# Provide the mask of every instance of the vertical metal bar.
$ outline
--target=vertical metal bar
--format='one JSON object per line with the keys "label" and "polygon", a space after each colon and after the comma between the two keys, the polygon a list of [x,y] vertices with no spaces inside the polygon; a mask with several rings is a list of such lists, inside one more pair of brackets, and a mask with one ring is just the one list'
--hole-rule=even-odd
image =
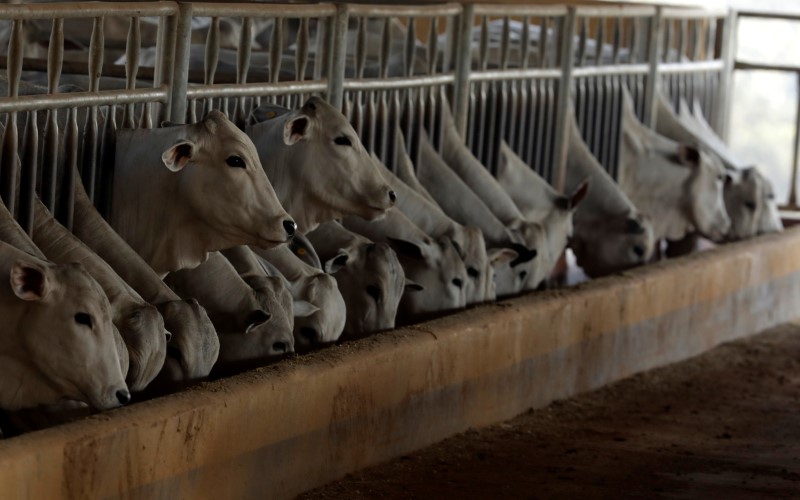
{"label": "vertical metal bar", "polygon": [[347,31],[349,14],[347,4],[336,4],[337,11],[333,21],[333,33],[331,66],[331,70],[328,76],[328,98],[329,102],[334,108],[338,109],[342,108],[344,94],[343,89],[343,85],[345,76],[347,47]]}
{"label": "vertical metal bar", "polygon": [[[247,82],[252,46],[252,18],[245,16],[242,20],[242,24],[239,43],[237,50],[236,80],[238,84],[243,84]],[[248,111],[245,107],[246,98],[240,98],[237,102],[237,107],[235,121],[240,128],[244,128],[248,115]]]}
{"label": "vertical metal bar", "polygon": [[[132,17],[130,23],[126,46],[126,62],[125,66],[126,78],[126,89],[134,89],[136,85],[136,81],[139,65],[139,57],[141,41],[140,26],[140,21],[139,17]],[[131,128],[135,128],[134,109],[134,104],[128,104],[125,108],[123,120],[124,126]]]}
{"label": "vertical metal bar", "polygon": [[73,225],[74,205],[74,191],[76,179],[75,175],[77,171],[79,140],[78,135],[77,108],[69,108],[67,119],[64,142],[65,155],[64,172],[63,171],[61,190],[62,195],[58,200],[58,207],[57,218],[61,224],[71,230]]}
{"label": "vertical metal bar", "polygon": [[23,144],[21,160],[21,173],[18,216],[18,220],[21,227],[30,235],[32,235],[33,225],[33,209],[35,196],[38,143],[37,113],[34,109],[28,112],[27,122],[23,138]]}
{"label": "vertical metal bar", "polygon": [[179,9],[175,34],[174,63],[172,67],[171,90],[169,104],[169,115],[167,119],[175,123],[186,123],[187,100],[186,96],[187,92],[190,53],[191,33],[191,24],[193,4],[189,3],[178,3]]}
{"label": "vertical metal bar", "polygon": [[470,81],[472,54],[472,27],[474,20],[474,4],[464,4],[460,17],[457,45],[455,79],[453,93],[453,110],[456,126],[462,138],[468,137],[467,130],[468,118],[470,111]]}
{"label": "vertical metal bar", "polygon": [[648,44],[649,50],[648,59],[649,69],[645,89],[643,117],[643,123],[651,128],[655,128],[656,118],[656,105],[657,93],[659,85],[659,69],[660,65],[659,56],[659,49],[663,34],[663,7],[657,6],[655,15],[651,20],[651,24],[648,36]]}
{"label": "vertical metal bar", "polygon": [[794,148],[790,191],[789,204],[792,207],[797,207],[797,192],[798,170],[800,167],[800,72],[796,74],[798,79],[797,86],[797,108],[795,126]]}
{"label": "vertical metal bar", "polygon": [[[90,106],[84,127],[84,134],[80,159],[82,181],[90,199],[94,202],[97,174],[98,152],[98,111],[97,106]],[[104,17],[97,17],[94,21],[90,43],[88,68],[89,72],[89,92],[98,92],[102,69],[104,53]]]}
{"label": "vertical metal bar", "polygon": [[[46,207],[53,213],[55,209],[56,189],[59,148],[59,130],[57,118],[58,110],[48,110],[46,117],[46,122],[43,141],[42,180],[41,198]],[[48,93],[56,93],[59,84],[63,59],[63,40],[64,36],[63,19],[53,19],[53,21],[48,52]]]}
{"label": "vertical metal bar", "polygon": [[[204,58],[204,85],[213,85],[218,64],[219,56],[219,17],[212,17],[207,35]],[[206,112],[210,111],[213,107],[213,99],[206,99]]]}
{"label": "vertical metal bar", "polygon": [[568,104],[573,78],[574,36],[576,25],[576,7],[569,7],[567,15],[564,19],[562,26],[561,41],[561,51],[559,55],[559,61],[561,65],[561,78],[558,83],[557,98],[557,105],[553,144],[553,165],[555,172],[553,183],[554,187],[560,192],[564,192],[566,181],[567,137],[567,120]]}
{"label": "vertical metal bar", "polygon": [[[7,120],[2,151],[2,160],[0,174],[0,194],[8,209],[13,213],[15,209],[15,200],[17,177],[19,168],[17,155],[18,141],[17,112],[10,112]],[[22,68],[22,52],[23,48],[22,31],[22,20],[14,20],[8,47],[8,66],[7,70],[8,80],[8,97],[17,97]]]}
{"label": "vertical metal bar", "polygon": [[730,128],[730,111],[734,64],[737,48],[737,42],[739,18],[736,11],[730,10],[728,15],[725,19],[720,21],[723,25],[722,29],[717,31],[719,35],[719,52],[724,65],[719,80],[719,84],[716,94],[716,101],[714,105],[716,112],[711,118],[713,127],[726,142],[729,138]]}

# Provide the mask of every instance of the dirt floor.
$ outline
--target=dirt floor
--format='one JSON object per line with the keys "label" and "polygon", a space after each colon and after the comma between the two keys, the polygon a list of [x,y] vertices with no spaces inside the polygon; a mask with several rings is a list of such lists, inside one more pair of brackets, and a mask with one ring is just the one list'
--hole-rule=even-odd
{"label": "dirt floor", "polygon": [[470,431],[423,450],[355,474],[299,497],[304,499],[415,498],[503,499],[510,498],[749,498],[800,497],[800,325],[784,325],[747,339],[723,345],[694,359],[627,379],[598,391],[532,411],[509,422],[477,431]]}

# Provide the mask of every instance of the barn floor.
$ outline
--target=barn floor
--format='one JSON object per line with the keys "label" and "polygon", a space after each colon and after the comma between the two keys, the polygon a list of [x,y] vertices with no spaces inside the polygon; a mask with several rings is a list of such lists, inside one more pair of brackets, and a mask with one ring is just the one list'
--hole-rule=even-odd
{"label": "barn floor", "polygon": [[575,498],[580,497],[647,498],[654,497],[707,498],[800,497],[800,325],[786,324],[752,337],[723,345],[691,360],[626,379],[601,390],[532,411],[509,422],[477,431],[470,431],[423,450],[355,474],[299,497],[304,499],[403,498]]}

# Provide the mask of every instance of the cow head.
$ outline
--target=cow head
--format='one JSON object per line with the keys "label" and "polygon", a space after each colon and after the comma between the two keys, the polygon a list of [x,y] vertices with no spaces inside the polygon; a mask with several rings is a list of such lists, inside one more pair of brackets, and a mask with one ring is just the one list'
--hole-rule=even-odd
{"label": "cow head", "polygon": [[217,242],[211,250],[246,244],[268,248],[288,241],[294,234],[296,225],[281,205],[262,167],[255,147],[250,139],[219,111],[210,111],[201,122],[186,127],[183,137],[162,152],[162,160],[165,167],[180,176],[177,189],[180,200],[189,211],[189,216],[202,223],[207,229],[209,239]]}
{"label": "cow head", "polygon": [[424,240],[406,240],[390,238],[389,242],[398,257],[407,277],[419,285],[421,289],[408,288],[404,291],[399,308],[398,321],[406,323],[423,318],[428,315],[463,308],[466,304],[466,291],[465,287],[468,278],[465,266],[450,238],[442,237],[436,240],[428,238]]}
{"label": "cow head", "polygon": [[185,384],[207,377],[218,358],[220,350],[219,337],[205,309],[194,299],[168,301],[157,305],[164,319],[165,326],[172,335],[167,345],[167,356],[163,367],[154,385],[165,391],[175,390]]}
{"label": "cow head", "polygon": [[675,164],[687,167],[692,170],[688,191],[692,214],[695,227],[700,233],[714,241],[722,241],[730,228],[731,222],[726,209],[724,199],[724,191],[726,183],[732,182],[732,178],[725,169],[721,162],[691,146],[679,145],[675,155],[671,160]]}
{"label": "cow head", "polygon": [[167,343],[171,334],[165,328],[164,320],[156,308],[148,303],[129,307],[114,321],[125,341],[130,361],[126,377],[126,381],[130,389],[135,392],[143,390],[160,372],[165,362]]}
{"label": "cow head", "polygon": [[412,291],[421,290],[421,286],[406,279],[405,273],[395,252],[385,243],[359,242],[342,249],[324,264],[326,272],[333,274],[346,305],[347,315],[344,332],[350,336],[360,336],[375,332],[394,328],[397,311],[404,290]]}
{"label": "cow head", "polygon": [[296,300],[293,305],[294,317],[294,329],[295,347],[298,352],[305,352],[335,342],[340,336],[344,328],[347,310],[345,302],[333,276],[321,273],[304,278],[291,284],[292,294]]}
{"label": "cow head", "polygon": [[782,230],[782,223],[779,217],[773,189],[769,181],[765,178],[752,166],[741,170],[728,172],[732,179],[726,183],[724,192],[725,206],[731,220],[731,227],[727,237],[731,240],[740,240],[758,235]]}
{"label": "cow head", "polygon": [[[384,178],[345,116],[320,98],[312,97],[300,109],[286,115],[253,127],[247,131],[257,144],[267,171],[283,170],[279,190],[281,201],[298,221],[301,231],[307,232],[320,223],[347,215],[357,215],[369,220],[381,217],[394,205],[396,195]],[[276,132],[279,125],[282,144],[274,144],[268,137],[269,130]],[[274,149],[281,146],[285,148],[280,151]]]}
{"label": "cow head", "polygon": [[599,277],[645,264],[652,258],[655,246],[652,224],[648,218],[636,212],[616,215],[603,214],[599,216],[588,211],[578,210],[575,217],[575,229],[570,244],[578,263],[590,277]]}
{"label": "cow head", "polygon": [[100,411],[129,403],[131,396],[123,377],[110,314],[111,305],[101,287],[80,264],[54,265],[33,258],[21,257],[11,267],[9,279],[11,288],[18,302],[15,306],[26,308],[18,330],[30,361],[56,391],[65,398],[84,401]]}

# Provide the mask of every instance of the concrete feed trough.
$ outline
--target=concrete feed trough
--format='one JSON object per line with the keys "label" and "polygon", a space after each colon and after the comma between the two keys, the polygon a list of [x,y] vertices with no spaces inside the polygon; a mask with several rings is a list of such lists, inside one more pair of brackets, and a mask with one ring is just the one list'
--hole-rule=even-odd
{"label": "concrete feed trough", "polygon": [[782,234],[765,237],[603,279],[571,289],[529,295],[497,304],[484,306],[415,327],[384,334],[167,397],[0,443],[0,490],[5,498],[286,498],[353,471],[424,446],[471,427],[483,426],[647,369],[684,359],[724,342],[795,318],[800,294],[800,229],[791,229]]}

